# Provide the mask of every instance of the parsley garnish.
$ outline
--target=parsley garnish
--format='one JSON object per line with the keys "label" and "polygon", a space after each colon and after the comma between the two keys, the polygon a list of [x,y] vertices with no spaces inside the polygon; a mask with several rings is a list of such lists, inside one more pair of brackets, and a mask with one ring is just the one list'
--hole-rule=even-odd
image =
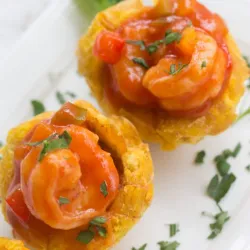
{"label": "parsley garnish", "polygon": [[58,200],[59,204],[62,205],[69,204],[70,202],[68,198],[60,196]]}
{"label": "parsley garnish", "polygon": [[207,190],[208,195],[218,203],[219,203],[222,198],[226,195],[229,190],[231,186],[235,181],[236,179],[235,175],[231,173],[232,174],[228,174],[224,175],[222,179],[220,180],[219,176],[217,175],[214,176],[210,182],[208,187]]}
{"label": "parsley garnish", "polygon": [[177,233],[177,232],[181,231],[179,229],[179,225],[177,224],[170,224],[169,227],[170,233],[170,237],[172,237],[176,235]]}
{"label": "parsley garnish", "polygon": [[107,235],[107,229],[102,225],[106,223],[107,219],[104,217],[99,216],[92,219],[89,224],[89,228],[85,231],[81,231],[77,237],[77,240],[81,242],[82,243],[87,244],[94,238],[95,234],[95,229],[99,235],[99,236],[104,237],[108,236]]}
{"label": "parsley garnish", "polygon": [[166,241],[162,241],[157,244],[160,246],[160,250],[176,250],[179,246],[180,245],[177,241],[171,242]]}
{"label": "parsley garnish", "polygon": [[132,250],[145,250],[147,246],[147,244],[144,244],[144,245],[140,247],[137,249],[133,247]]}
{"label": "parsley garnish", "polygon": [[44,112],[45,110],[45,108],[42,102],[38,100],[32,100],[31,103],[33,108],[33,112],[34,116],[35,116]]}
{"label": "parsley garnish", "polygon": [[164,42],[166,45],[170,44],[174,42],[180,42],[182,36],[181,33],[177,32],[173,32],[170,30],[168,31],[167,31],[165,35]]}
{"label": "parsley garnish", "polygon": [[132,60],[134,63],[139,65],[146,69],[150,68],[149,67],[145,60],[142,58],[133,58]]}
{"label": "parsley garnish", "polygon": [[108,194],[108,193],[106,181],[103,181],[101,185],[100,186],[100,190],[101,192],[104,196],[105,198]]}
{"label": "parsley garnish", "polygon": [[248,57],[247,56],[243,56],[243,57],[246,62],[248,67],[250,68],[250,61]]}
{"label": "parsley garnish", "polygon": [[68,132],[66,131],[64,131],[63,134],[58,136],[59,137],[54,139],[48,140],[48,139],[43,141],[43,148],[41,152],[38,160],[41,161],[47,153],[48,153],[54,150],[59,149],[68,148],[70,144],[72,139]]}
{"label": "parsley garnish", "polygon": [[202,215],[208,216],[213,218],[214,220],[215,218],[215,222],[210,224],[210,228],[212,232],[211,233],[208,237],[208,239],[213,239],[218,236],[221,232],[225,224],[230,218],[228,215],[228,212],[224,211],[219,207],[221,211],[221,212],[217,214],[214,216],[209,214],[205,212],[202,213]]}
{"label": "parsley garnish", "polygon": [[81,231],[78,235],[76,239],[78,241],[84,244],[88,244],[89,243],[93,240],[94,236],[94,232],[90,231],[92,230],[87,230],[85,231]]}
{"label": "parsley garnish", "polygon": [[224,161],[219,161],[216,166],[217,166],[217,169],[219,173],[222,177],[226,175],[226,173],[227,175],[229,171],[231,166],[227,162],[223,160]]}
{"label": "parsley garnish", "polygon": [[146,49],[145,42],[142,40],[126,40],[126,43],[129,44],[139,46],[141,50],[145,50]]}
{"label": "parsley garnish", "polygon": [[57,91],[56,94],[57,99],[60,104],[62,104],[66,103],[66,99],[65,99],[63,94],[59,91]]}
{"label": "parsley garnish", "polygon": [[156,41],[153,43],[147,46],[146,49],[147,51],[150,55],[157,51],[157,50],[159,47],[159,45],[164,43],[164,40],[159,40],[157,41]]}
{"label": "parsley garnish", "polygon": [[174,75],[178,74],[181,70],[188,66],[188,64],[184,64],[180,63],[178,65],[178,69],[176,65],[177,64],[172,64],[170,67],[170,71],[166,73],[168,73],[171,75]]}
{"label": "parsley garnish", "polygon": [[202,151],[198,152],[195,159],[195,163],[198,164],[203,164],[204,163],[204,159],[206,155],[206,153],[203,149]]}
{"label": "parsley garnish", "polygon": [[207,62],[205,61],[203,61],[201,65],[201,69],[202,69],[207,66]]}
{"label": "parsley garnish", "polygon": [[99,216],[100,217],[96,217],[90,221],[90,224],[93,225],[98,225],[99,226],[105,224],[107,220],[105,217]]}
{"label": "parsley garnish", "polygon": [[217,164],[219,161],[225,161],[229,158],[231,157],[236,158],[238,155],[240,151],[242,146],[240,145],[242,144],[238,143],[233,151],[232,151],[229,149],[224,150],[221,154],[216,156],[214,159],[214,160]]}

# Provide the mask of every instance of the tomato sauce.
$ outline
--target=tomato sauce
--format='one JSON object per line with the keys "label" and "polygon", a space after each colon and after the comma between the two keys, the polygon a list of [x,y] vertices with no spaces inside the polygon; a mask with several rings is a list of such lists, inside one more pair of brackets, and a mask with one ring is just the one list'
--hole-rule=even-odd
{"label": "tomato sauce", "polygon": [[104,76],[105,96],[116,108],[127,107],[140,107],[155,110],[162,110],[171,116],[192,118],[201,116],[206,114],[216,98],[220,97],[229,81],[233,65],[225,39],[229,31],[224,22],[218,15],[211,12],[195,0],[173,0],[173,7],[169,16],[160,15],[160,5],[148,10],[142,15],[127,21],[114,32],[101,32],[97,38],[94,48],[94,55],[100,58],[105,64],[103,70]]}

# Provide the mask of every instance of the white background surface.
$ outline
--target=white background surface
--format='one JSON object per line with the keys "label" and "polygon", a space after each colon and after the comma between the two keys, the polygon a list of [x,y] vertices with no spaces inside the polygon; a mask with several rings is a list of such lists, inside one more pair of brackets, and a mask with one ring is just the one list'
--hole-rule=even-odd
{"label": "white background surface", "polygon": [[[114,250],[130,250],[132,246],[138,247],[146,242],[150,245],[147,250],[157,250],[156,242],[169,239],[169,232],[165,224],[179,222],[181,231],[175,239],[181,243],[179,250],[250,250],[250,173],[246,172],[245,167],[250,163],[249,148],[250,131],[248,118],[241,124],[242,128],[236,127],[217,137],[208,138],[195,146],[182,146],[174,152],[162,152],[155,145],[151,145],[152,154],[155,167],[155,197],[152,205],[143,218],[129,233]],[[8,58],[0,69],[0,111],[2,120],[0,122],[0,137],[4,136],[8,128],[19,122],[32,116],[30,104],[30,98],[40,98],[49,109],[55,109],[59,106],[55,98],[56,89],[65,90],[71,89],[81,97],[93,102],[89,95],[89,91],[83,81],[76,73],[76,60],[74,54],[78,38],[82,32],[77,25],[76,15],[71,9],[58,6],[42,17],[21,41],[9,56],[9,52],[12,46],[25,28],[29,26],[32,20],[39,16],[38,12],[52,4],[54,0],[47,1],[37,0],[0,0],[1,5],[5,4],[5,11],[0,5],[0,13],[1,37],[1,58],[5,54]],[[210,212],[217,212],[213,201],[204,194],[206,185],[216,172],[212,161],[213,157],[227,147],[232,148],[240,141],[244,144],[243,150],[237,159],[232,161],[232,170],[238,178],[234,186],[222,204],[223,208],[228,211],[232,217],[218,239],[211,241],[206,240],[209,230],[208,226],[211,220],[200,216],[201,211],[206,210]],[[240,42],[241,47],[249,56],[250,32],[246,31],[246,25],[250,23],[250,6],[247,1],[213,0],[208,0],[209,6],[214,8],[226,18],[233,33]],[[193,159],[196,152],[204,148],[208,154],[205,164],[201,167],[193,166]],[[0,236],[11,236],[11,231],[0,217]],[[21,25],[21,20],[25,20],[25,13],[32,13],[30,21],[23,21],[25,25]],[[16,9],[16,14],[11,11]]]}

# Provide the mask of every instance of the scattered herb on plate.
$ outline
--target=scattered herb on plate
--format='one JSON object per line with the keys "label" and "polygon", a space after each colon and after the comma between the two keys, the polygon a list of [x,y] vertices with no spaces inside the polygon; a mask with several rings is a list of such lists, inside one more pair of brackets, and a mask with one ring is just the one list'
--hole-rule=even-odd
{"label": "scattered herb on plate", "polygon": [[147,244],[142,245],[141,247],[137,248],[137,249],[133,247],[132,250],[145,250],[147,246]]}
{"label": "scattered herb on plate", "polygon": [[246,170],[250,172],[250,165],[248,165],[247,167],[246,165]]}
{"label": "scattered herb on plate", "polygon": [[179,228],[179,224],[170,224],[169,227],[170,233],[170,237],[172,237],[176,235],[180,230]]}
{"label": "scattered herb on plate", "polygon": [[204,159],[206,155],[206,153],[203,149],[202,151],[199,151],[196,156],[195,159],[195,164],[203,164],[204,163]]}
{"label": "scattered herb on plate", "polygon": [[45,111],[45,107],[43,103],[41,101],[37,100],[31,100],[31,104],[33,108],[33,112],[34,116],[35,116],[44,112]]}
{"label": "scattered herb on plate", "polygon": [[214,219],[215,221],[215,222],[210,224],[211,233],[208,237],[208,239],[213,239],[217,237],[221,232],[222,231],[225,224],[230,218],[228,215],[228,212],[224,211],[218,206],[221,212],[215,215],[214,216],[206,212],[203,212],[202,215],[204,215]]}
{"label": "scattered herb on plate", "polygon": [[244,118],[248,115],[250,114],[250,106],[249,108],[245,110],[245,111],[238,115],[238,117],[236,121],[234,122],[236,123],[243,119]]}
{"label": "scattered herb on plate", "polygon": [[172,242],[164,241],[160,241],[162,242],[158,242],[159,247],[160,245],[160,250],[176,250],[179,246],[180,244],[176,241]]}
{"label": "scattered herb on plate", "polygon": [[87,230],[85,231],[81,231],[78,235],[76,239],[78,241],[81,243],[86,244],[90,243],[94,238],[94,232],[91,231],[91,230]]}

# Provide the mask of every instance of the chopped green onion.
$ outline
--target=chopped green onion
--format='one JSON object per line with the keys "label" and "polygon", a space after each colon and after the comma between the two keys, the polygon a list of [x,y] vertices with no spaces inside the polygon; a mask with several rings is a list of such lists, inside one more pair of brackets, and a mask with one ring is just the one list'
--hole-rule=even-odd
{"label": "chopped green onion", "polygon": [[70,204],[68,203],[70,203],[69,199],[64,197],[60,196],[58,201],[60,205]]}
{"label": "chopped green onion", "polygon": [[94,236],[94,232],[93,232],[89,230],[85,231],[81,231],[78,235],[76,239],[78,241],[81,243],[86,244],[90,243],[93,240]]}
{"label": "chopped green onion", "polygon": [[100,216],[98,217],[93,218],[90,222],[90,225],[98,225],[99,226],[105,224],[107,220],[105,217]]}
{"label": "chopped green onion", "polygon": [[179,63],[178,68],[177,68],[176,64],[171,64],[170,69],[169,73],[168,71],[167,73],[171,74],[169,75],[174,75],[178,74],[181,70],[188,66],[188,64],[185,64]]}
{"label": "chopped green onion", "polygon": [[132,250],[145,250],[147,246],[147,244],[144,244],[144,245],[140,247],[137,249],[133,247]]}
{"label": "chopped green onion", "polygon": [[222,177],[226,175],[226,173],[227,175],[229,171],[231,166],[225,161],[219,161],[217,164],[217,169],[220,174]]}
{"label": "chopped green onion", "polygon": [[181,231],[179,229],[179,225],[177,224],[171,224],[169,225],[170,233],[170,237],[172,237],[176,235],[177,233],[177,232]]}
{"label": "chopped green onion", "polygon": [[146,49],[145,42],[142,40],[126,40],[126,43],[129,44],[139,46],[141,50],[145,50]]}
{"label": "chopped green onion", "polygon": [[176,241],[172,242],[164,241],[160,241],[162,242],[158,242],[159,247],[160,245],[160,250],[176,250],[179,246],[180,244]]}
{"label": "chopped green onion", "polygon": [[174,42],[180,42],[182,36],[181,33],[177,32],[173,32],[170,30],[168,31],[167,31],[165,35],[164,42],[166,45],[170,44]]}

